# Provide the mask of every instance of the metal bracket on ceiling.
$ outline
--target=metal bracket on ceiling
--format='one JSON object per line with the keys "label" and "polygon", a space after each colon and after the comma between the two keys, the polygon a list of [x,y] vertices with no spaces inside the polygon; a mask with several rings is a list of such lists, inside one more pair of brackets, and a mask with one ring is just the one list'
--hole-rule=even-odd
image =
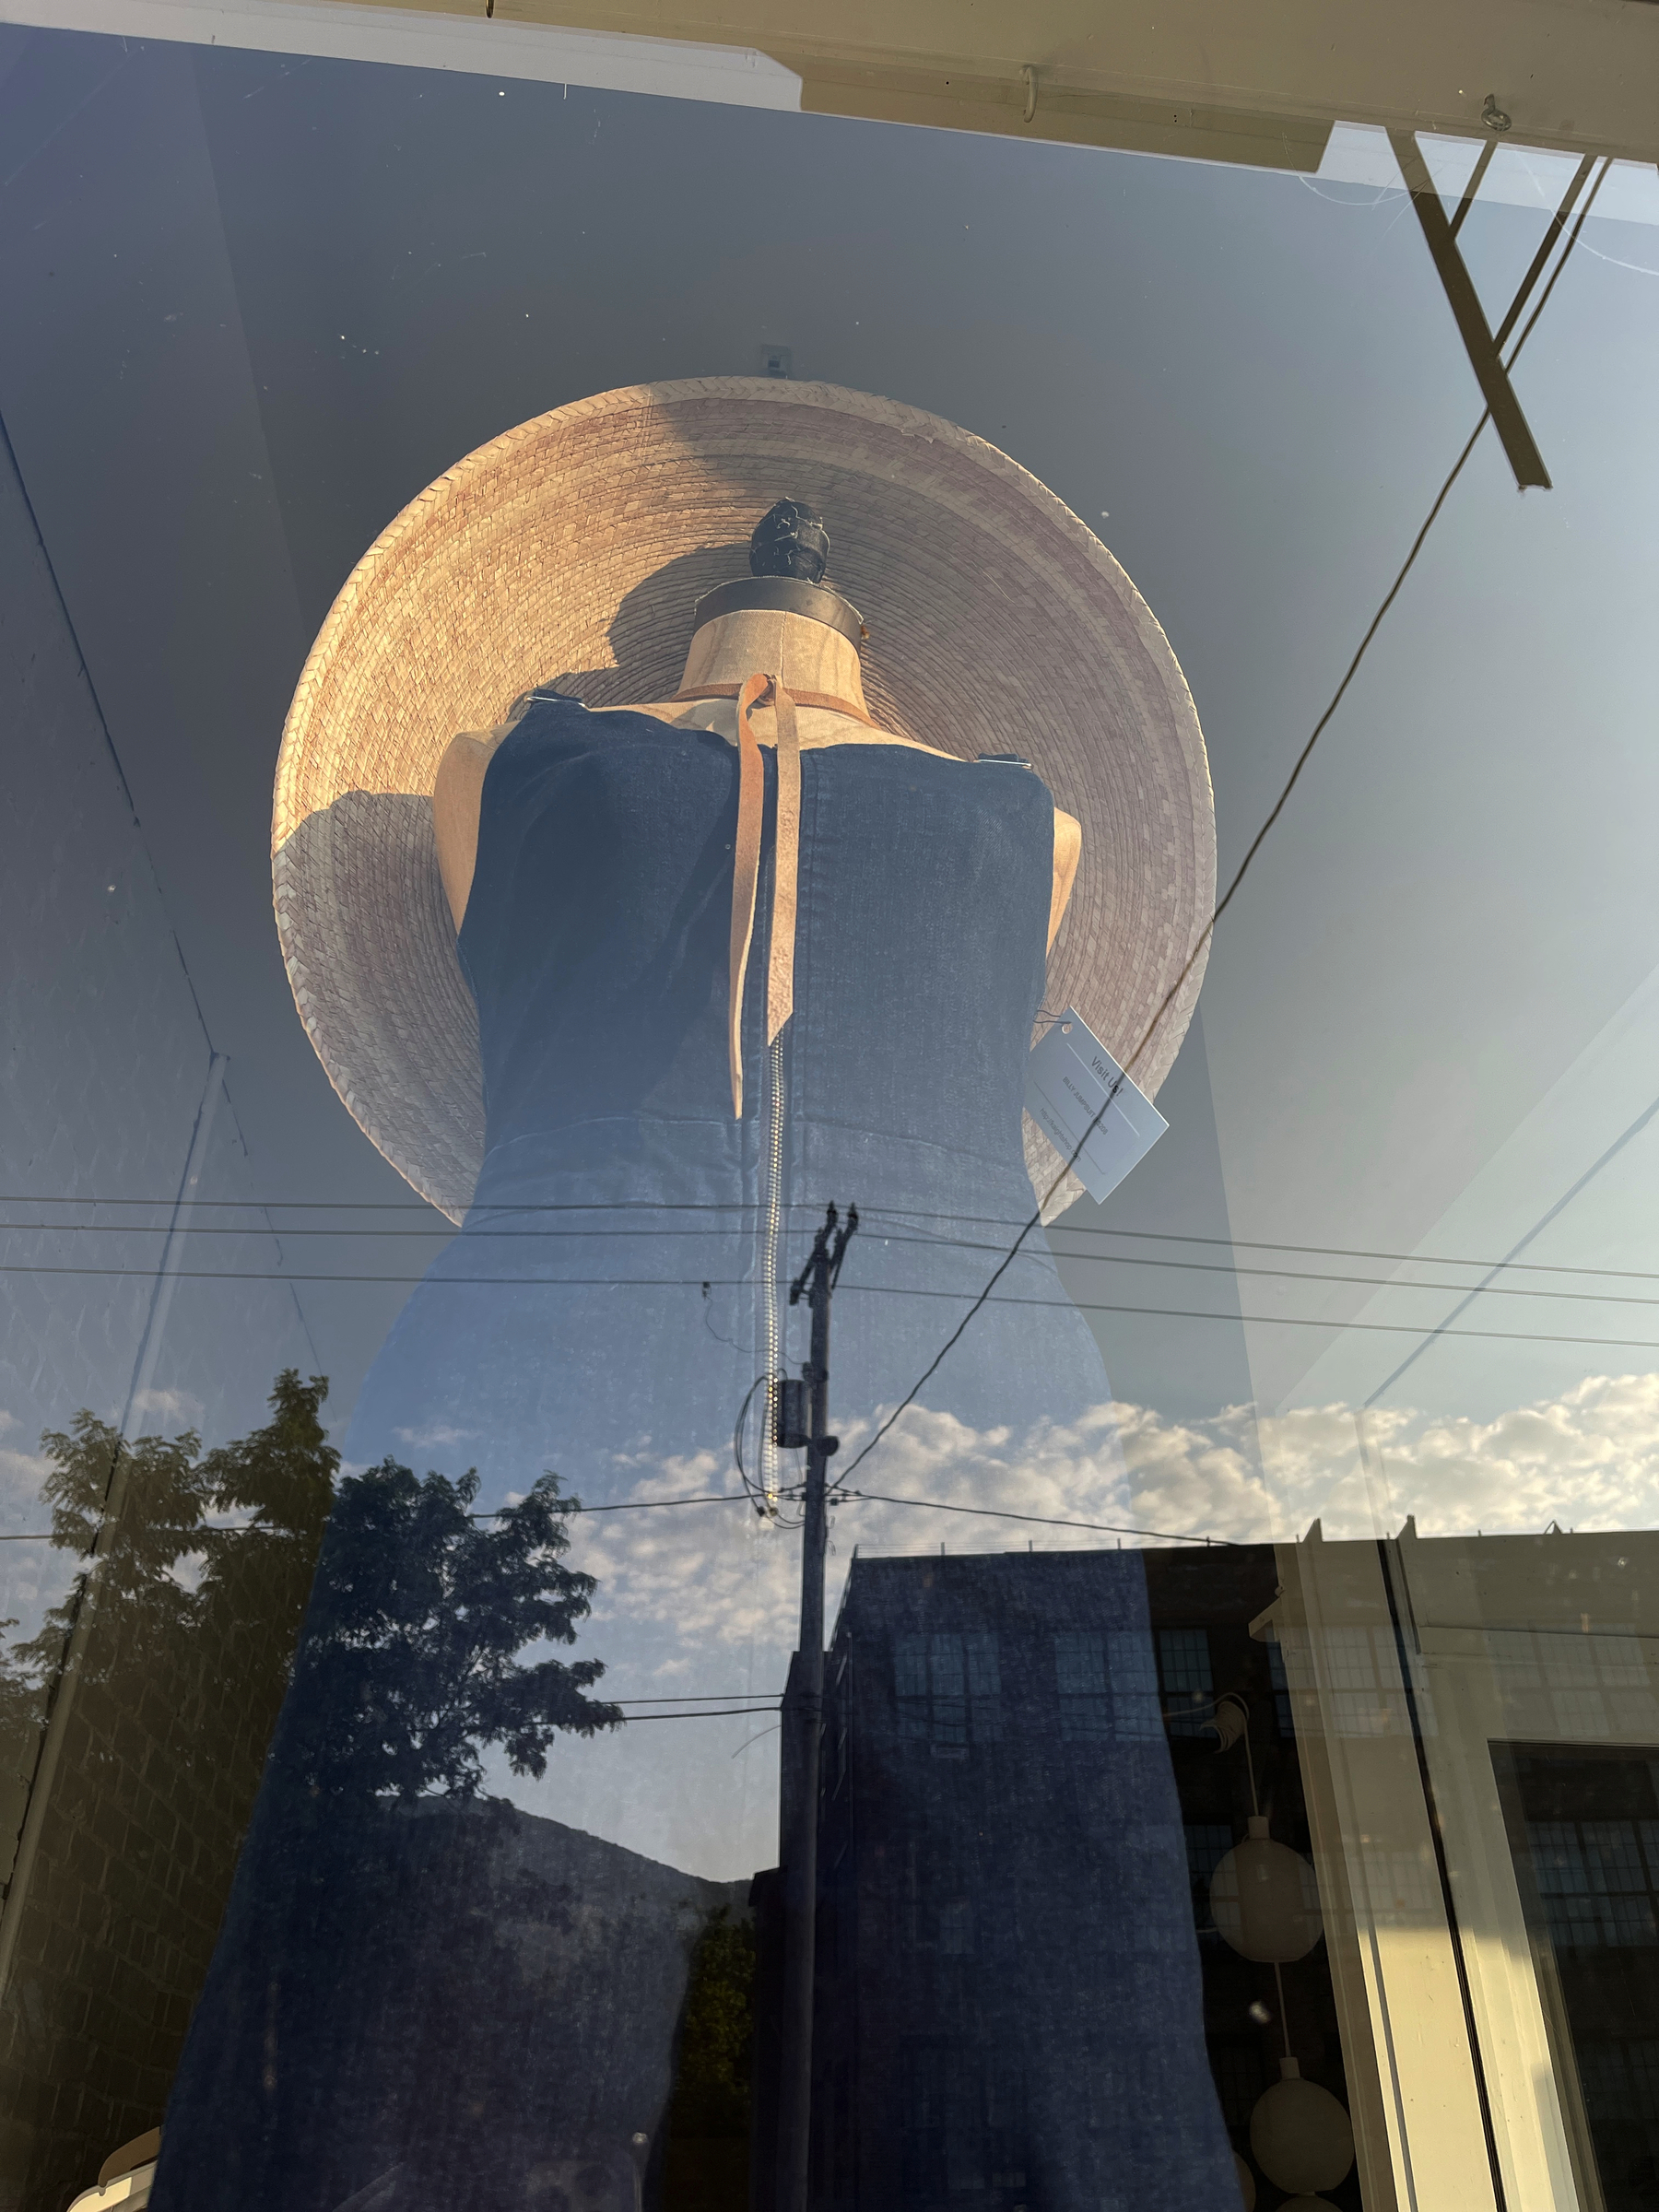
{"label": "metal bracket on ceiling", "polygon": [[1586,156],[1579,165],[1512,302],[1495,333],[1489,325],[1457,243],[1457,235],[1496,149],[1496,139],[1484,146],[1454,214],[1449,218],[1413,132],[1390,129],[1389,137],[1471,365],[1519,488],[1551,488],[1551,479],[1512,384],[1502,350],[1547,265],[1573,207],[1594,169],[1594,157]]}

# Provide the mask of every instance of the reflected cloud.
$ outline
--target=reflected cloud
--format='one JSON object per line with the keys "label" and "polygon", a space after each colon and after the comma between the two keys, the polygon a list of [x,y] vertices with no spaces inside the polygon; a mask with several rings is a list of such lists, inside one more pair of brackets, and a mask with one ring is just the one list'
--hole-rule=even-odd
{"label": "reflected cloud", "polygon": [[51,1463],[42,1455],[4,1447],[0,1452],[0,1502],[37,1503]]}
{"label": "reflected cloud", "polygon": [[203,1401],[193,1394],[177,1389],[151,1389],[135,1392],[133,1401],[133,1417],[135,1420],[152,1418],[198,1431],[204,1424],[206,1408]]}
{"label": "reflected cloud", "polygon": [[[1390,1529],[1413,1513],[1423,1535],[1542,1530],[1553,1519],[1571,1528],[1651,1526],[1659,1519],[1659,1372],[1587,1377],[1564,1393],[1503,1412],[1488,1421],[1405,1409],[1374,1409],[1365,1416],[1380,1464],[1379,1503]],[[1353,1411],[1335,1406],[1294,1411],[1260,1423],[1260,1449],[1273,1490],[1292,1530],[1323,1513],[1326,1535],[1349,1536],[1374,1533],[1359,1464]]]}
{"label": "reflected cloud", "polygon": [[[468,1441],[474,1437],[475,1431],[444,1423],[433,1423],[421,1428],[397,1428],[393,1432],[396,1439],[407,1448],[419,1451],[446,1448]],[[364,1470],[353,1468],[352,1472],[357,1473]]]}
{"label": "reflected cloud", "polygon": [[[1150,1540],[1135,1530],[1244,1542],[1291,1540],[1319,1518],[1328,1537],[1367,1537],[1415,1516],[1423,1535],[1542,1530],[1552,1519],[1577,1529],[1659,1524],[1659,1373],[1587,1378],[1567,1392],[1481,1420],[1401,1407],[1364,1415],[1374,1460],[1367,1481],[1354,1407],[1341,1402],[1259,1418],[1249,1405],[1183,1421],[1126,1404],[1101,1404],[1073,1425],[973,1430],[950,1415],[915,1407],[851,1477],[857,1496],[837,1505],[832,1523],[831,1605],[855,1543],[864,1553],[984,1552],[1090,1548]],[[798,1539],[737,1499],[728,1505],[575,1518],[571,1535],[582,1567],[600,1578],[594,1619],[666,1630],[688,1646],[791,1645],[798,1605]],[[636,1450],[613,1461],[637,1504],[728,1488],[730,1473],[714,1453],[659,1459]],[[875,1424],[844,1424],[842,1463],[849,1465]],[[1055,1526],[1065,1521],[1116,1524],[1127,1532]]]}

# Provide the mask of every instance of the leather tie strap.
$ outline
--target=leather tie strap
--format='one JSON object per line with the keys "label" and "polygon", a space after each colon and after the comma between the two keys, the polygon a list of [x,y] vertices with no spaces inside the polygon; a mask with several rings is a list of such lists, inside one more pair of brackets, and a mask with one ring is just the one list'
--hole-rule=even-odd
{"label": "leather tie strap", "polygon": [[774,677],[755,673],[737,689],[738,815],[735,850],[729,956],[728,1048],[734,1116],[741,1121],[743,1107],[742,1013],[747,962],[752,941],[761,853],[764,777],[759,746],[749,718],[770,690],[777,719],[778,792],[775,857],[767,990],[766,1041],[770,1048],[792,1015],[797,894],[801,780],[799,739],[794,700]]}
{"label": "leather tie strap", "polygon": [[743,1102],[742,1021],[744,987],[752,935],[760,853],[764,781],[759,745],[750,724],[750,711],[768,686],[767,677],[753,674],[738,692],[736,722],[739,775],[737,824],[735,852],[729,953],[728,1047],[734,1117],[741,1121]]}
{"label": "leather tie strap", "polygon": [[778,791],[771,926],[770,944],[767,1011],[767,1041],[770,1048],[792,1016],[796,915],[801,796],[801,758],[794,699],[779,682],[774,682]]}

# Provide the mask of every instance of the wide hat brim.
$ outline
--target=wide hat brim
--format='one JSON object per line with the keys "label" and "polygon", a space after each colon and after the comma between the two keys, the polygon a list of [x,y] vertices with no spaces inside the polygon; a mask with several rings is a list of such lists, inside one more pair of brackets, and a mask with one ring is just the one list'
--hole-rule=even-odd
{"label": "wide hat brim", "polygon": [[[830,530],[830,583],[862,611],[870,632],[862,661],[869,711],[884,728],[965,757],[1008,751],[1030,759],[1083,831],[1079,876],[1049,966],[1046,1007],[1075,1006],[1120,1061],[1134,1053],[1191,955],[1214,902],[1214,810],[1203,739],[1187,686],[1163,631],[1119,563],[1076,515],[1009,456],[952,424],[912,407],[833,386],[760,379],[716,378],[620,389],[549,412],[480,446],[412,501],[366,552],[341,591],[306,662],[285,727],[276,782],[272,852],[277,927],[299,1011],[330,1079],[363,1131],[420,1195],[458,1219],[471,1197],[483,1154],[484,1117],[477,1019],[439,877],[429,802],[438,763],[455,733],[496,725],[524,691],[551,680],[596,707],[664,700],[677,688],[697,596],[747,570],[747,540],[760,515],[782,495],[817,505]],[[1181,1044],[1203,976],[1201,951],[1133,1068],[1141,1088],[1155,1095]],[[1044,1182],[1061,1164],[1028,1119],[1028,1160]]]}

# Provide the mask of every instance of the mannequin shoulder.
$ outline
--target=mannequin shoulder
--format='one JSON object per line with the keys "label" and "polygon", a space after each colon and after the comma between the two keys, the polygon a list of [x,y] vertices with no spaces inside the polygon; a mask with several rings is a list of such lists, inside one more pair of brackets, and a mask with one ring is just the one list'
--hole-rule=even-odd
{"label": "mannequin shoulder", "polygon": [[463,918],[475,869],[484,782],[489,761],[512,725],[508,724],[485,732],[461,732],[452,740],[440,760],[432,789],[433,829],[441,878],[457,929]]}
{"label": "mannequin shoulder", "polygon": [[460,732],[451,741],[439,762],[433,787],[434,808],[441,810],[446,801],[469,800],[476,810],[489,761],[512,725],[508,723],[488,731]]}
{"label": "mannequin shoulder", "polygon": [[1052,949],[1063,921],[1075,886],[1081,853],[1082,835],[1080,821],[1056,806],[1054,813],[1053,880],[1047,946]]}

